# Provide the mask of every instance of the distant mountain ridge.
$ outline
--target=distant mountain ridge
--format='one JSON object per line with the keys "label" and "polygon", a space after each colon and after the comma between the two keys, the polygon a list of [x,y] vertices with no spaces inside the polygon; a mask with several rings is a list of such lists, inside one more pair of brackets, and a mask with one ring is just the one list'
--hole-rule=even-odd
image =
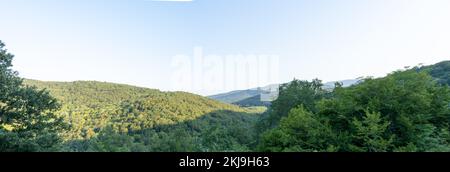
{"label": "distant mountain ridge", "polygon": [[[215,100],[223,102],[237,105],[242,106],[269,106],[271,101],[275,100],[278,94],[278,89],[281,84],[272,84],[267,86],[263,87],[254,88],[245,90],[238,90],[220,94],[209,96],[208,97]],[[334,88],[336,82],[340,82],[343,83],[344,88],[350,86],[361,80],[358,79],[350,79],[346,80],[331,82],[324,83],[324,89],[330,89]]]}
{"label": "distant mountain ridge", "polygon": [[238,90],[220,94],[209,96],[208,97],[212,99],[226,103],[230,103],[231,104],[237,102],[260,95],[265,93],[269,93],[274,92],[278,90],[279,84],[274,84],[263,87],[255,88],[244,90]]}
{"label": "distant mountain ridge", "polygon": [[[280,84],[273,84],[264,87],[242,90],[233,91],[225,93],[209,96],[208,97],[215,100],[223,102],[237,105],[242,106],[266,106],[270,105],[271,99],[275,99],[273,96],[277,94],[278,88]],[[415,69],[428,72],[438,82],[442,84],[450,85],[450,61],[443,61],[432,65],[424,66]],[[334,88],[336,82],[339,82],[343,84],[343,87],[348,87],[357,83],[362,79],[349,79],[347,80],[336,81],[324,83],[323,88],[329,90]],[[272,98],[264,97],[268,96]],[[413,68],[409,70],[414,70]]]}

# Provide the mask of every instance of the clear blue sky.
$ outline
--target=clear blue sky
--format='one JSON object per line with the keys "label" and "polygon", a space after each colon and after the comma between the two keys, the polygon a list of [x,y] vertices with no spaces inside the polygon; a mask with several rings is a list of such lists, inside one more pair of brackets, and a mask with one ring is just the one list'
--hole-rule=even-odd
{"label": "clear blue sky", "polygon": [[[394,70],[421,63],[430,64],[450,59],[450,0],[195,0],[191,2],[157,2],[149,0],[0,0],[1,13],[0,28],[0,39],[7,44],[7,49],[15,55],[14,68],[19,71],[22,77],[34,79],[56,81],[93,80],[123,83],[165,90],[172,90],[172,84],[170,80],[172,57],[178,54],[192,55],[194,47],[202,46],[206,54],[277,54],[280,60],[279,81],[286,82],[294,78],[307,79],[319,78],[325,81],[331,81],[356,78],[362,76],[382,76]],[[192,92],[205,95],[229,90],[208,90],[186,89]]]}

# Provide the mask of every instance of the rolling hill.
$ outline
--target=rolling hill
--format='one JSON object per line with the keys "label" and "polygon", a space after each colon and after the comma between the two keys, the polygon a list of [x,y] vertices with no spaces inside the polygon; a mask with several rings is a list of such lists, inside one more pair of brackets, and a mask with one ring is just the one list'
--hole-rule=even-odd
{"label": "rolling hill", "polygon": [[[58,99],[61,109],[56,113],[69,125],[69,129],[62,134],[65,141],[64,149],[68,151],[206,151],[247,150],[254,138],[250,139],[246,137],[255,137],[251,125],[256,122],[259,113],[262,113],[261,109],[247,109],[217,101],[201,96],[183,92],[163,92],[153,89],[143,88],[120,84],[90,81],[62,82],[45,82],[33,80],[24,80],[25,84],[49,91],[51,95]],[[205,137],[216,137],[209,134],[214,132],[219,135],[223,134],[230,138],[224,143],[214,143],[217,141]],[[228,134],[228,132],[238,132],[242,134]],[[118,138],[125,141],[117,142]]]}
{"label": "rolling hill", "polygon": [[[435,134],[431,138],[445,141],[436,142],[435,146],[429,146],[416,143],[417,148],[412,148],[405,151],[438,150],[447,150],[446,133],[428,127],[432,125],[446,131],[448,112],[447,104],[448,100],[448,87],[442,86],[448,84],[449,62],[445,61],[434,65],[417,67],[405,71],[401,70],[382,78],[369,78],[356,85],[357,80],[342,81],[344,87],[337,91],[329,90],[334,83],[325,83],[321,90],[331,94],[311,100],[303,92],[310,89],[299,84],[297,89],[293,84],[293,92],[284,93],[284,98],[271,105],[269,101],[260,101],[271,94],[278,85],[273,85],[261,88],[230,92],[209,98],[185,92],[163,92],[158,90],[112,83],[89,81],[63,82],[47,82],[32,80],[24,80],[26,85],[48,90],[58,101],[61,107],[56,113],[67,125],[67,129],[59,134],[63,141],[57,151],[105,152],[209,152],[230,151],[239,152],[261,150],[279,150],[276,140],[280,138],[277,134],[281,132],[291,131],[288,127],[307,124],[303,122],[294,123],[290,120],[281,120],[284,118],[271,118],[279,112],[289,112],[303,114],[303,110],[292,111],[290,104],[295,100],[311,106],[319,102],[319,109],[313,112],[327,116],[334,116],[327,114],[338,112],[347,115],[359,114],[358,108],[344,108],[355,104],[345,104],[345,102],[360,102],[365,107],[366,100],[375,97],[380,99],[368,105],[382,108],[380,113],[388,115],[396,110],[383,111],[384,106],[391,108],[403,108],[409,112],[412,107],[423,107],[424,113],[410,112],[416,115],[425,114],[434,114],[433,120],[427,121],[429,124],[422,126],[425,133],[429,131]],[[273,126],[265,127],[264,119],[280,119],[282,124],[280,130],[270,131]],[[422,99],[408,92],[422,93],[427,97],[433,98],[432,102],[440,102],[438,107],[429,108],[438,104],[434,103],[420,104]],[[265,113],[261,115],[265,109],[245,107],[246,106],[267,105],[273,113]],[[342,151],[364,151],[355,147],[342,147]],[[237,101],[230,104],[217,101],[212,98],[230,101]],[[364,93],[368,98],[359,99],[359,92]],[[441,87],[428,83],[434,79]],[[398,150],[404,150],[403,144],[396,145]],[[421,71],[426,71],[429,75],[422,73],[415,73],[414,70]],[[338,130],[347,130],[347,124]],[[386,101],[394,98],[400,99],[393,101]],[[296,142],[288,150],[296,147]],[[425,90],[421,87],[434,87]],[[357,111],[348,114],[347,110]],[[337,110],[330,111],[330,106]],[[440,92],[435,95],[433,91]],[[302,84],[309,85],[306,81]],[[264,133],[268,128],[269,133]],[[407,97],[410,101],[404,101]],[[391,98],[395,94],[400,94]],[[296,106],[295,102],[292,107]]]}

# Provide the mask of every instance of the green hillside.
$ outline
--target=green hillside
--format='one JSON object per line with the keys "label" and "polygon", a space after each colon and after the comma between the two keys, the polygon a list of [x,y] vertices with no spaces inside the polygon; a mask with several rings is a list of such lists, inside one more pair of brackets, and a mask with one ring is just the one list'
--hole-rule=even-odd
{"label": "green hillside", "polygon": [[432,76],[437,79],[438,82],[442,84],[450,85],[450,61],[444,61],[433,65],[422,67],[421,70],[425,70],[426,71]]}
{"label": "green hillside", "polygon": [[[65,82],[44,82],[32,80],[25,80],[25,84],[48,90],[62,106],[56,113],[70,126],[61,135],[63,141],[57,151],[113,151],[117,152],[142,151],[160,151],[164,152],[193,151],[199,152],[216,151],[340,151],[348,152],[380,151],[450,151],[449,140],[449,91],[447,86],[438,86],[447,84],[448,62],[443,62],[435,65],[419,67],[404,71],[397,71],[383,78],[367,78],[352,86],[343,85],[329,90],[318,79],[311,82],[295,80],[281,85],[279,98],[267,106],[269,110],[260,117],[265,108],[243,108],[185,92],[162,92],[157,90],[118,84],[89,81]],[[260,99],[258,95],[237,102],[243,106],[253,106]]]}
{"label": "green hillside", "polygon": [[[335,84],[330,90],[319,80],[308,81],[294,80],[279,86],[277,98],[267,107],[254,107],[244,108],[184,92],[162,92],[157,90],[118,84],[89,81],[67,82],[44,82],[19,78],[17,72],[11,69],[13,56],[4,49],[4,45],[0,41],[0,152],[7,152],[73,151],[106,152],[188,152],[231,151],[236,152],[251,151],[274,152],[450,152],[450,87],[448,86],[449,62],[444,62],[433,65],[395,71],[382,78],[365,78],[353,85]],[[249,105],[258,98],[241,102]]]}
{"label": "green hillside", "polygon": [[[157,90],[118,84],[88,81],[66,82],[45,82],[25,79],[24,84],[47,90],[61,103],[61,109],[55,113],[71,126],[63,135],[66,144],[63,148],[69,151],[206,151],[247,150],[253,139],[242,140],[239,135],[245,134],[241,137],[254,137],[251,124],[256,122],[258,110],[241,108],[237,106],[226,104],[200,96],[183,92],[162,92]],[[216,140],[208,141],[205,145],[207,135],[216,132],[221,133],[234,132],[238,134],[227,134],[227,143],[210,143]],[[158,142],[175,142],[163,144]],[[196,142],[195,144],[188,141]],[[158,146],[154,144],[162,144]]]}
{"label": "green hillside", "polygon": [[416,67],[406,70],[399,70],[381,78],[366,78],[357,84],[349,87],[344,87],[338,84],[334,89],[330,90],[323,89],[321,82],[317,80],[311,82],[297,80],[281,85],[278,99],[273,102],[268,112],[264,114],[258,126],[262,133],[258,147],[259,151],[286,152],[450,152],[450,87],[445,83],[445,78],[450,72],[446,67],[449,62],[437,63],[439,64],[423,67]]}

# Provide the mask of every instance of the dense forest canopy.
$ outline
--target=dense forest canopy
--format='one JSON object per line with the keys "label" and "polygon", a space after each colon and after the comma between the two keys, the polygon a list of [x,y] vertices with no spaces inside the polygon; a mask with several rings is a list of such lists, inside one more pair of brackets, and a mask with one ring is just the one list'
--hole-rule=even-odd
{"label": "dense forest canopy", "polygon": [[[426,151],[450,151],[450,90],[448,86],[440,84],[426,72],[415,69],[394,72],[383,78],[368,78],[356,85],[346,88],[341,87],[341,84],[337,84],[334,90],[328,93],[314,86],[316,81],[311,82],[295,80],[281,88],[280,97],[274,102],[271,110],[260,122],[261,128],[272,128],[262,134],[261,142],[257,148],[261,151],[322,151],[359,152]],[[274,122],[280,124],[272,126]]]}
{"label": "dense forest canopy", "polygon": [[[226,151],[237,150],[246,151],[254,139],[253,125],[259,115],[265,109],[251,108],[241,108],[237,106],[218,102],[201,96],[183,92],[162,92],[157,90],[135,87],[126,85],[89,81],[67,82],[44,82],[32,80],[25,80],[25,84],[32,85],[42,89],[46,89],[61,102],[62,106],[56,113],[66,121],[71,127],[63,135],[65,142],[63,149],[69,151]],[[213,133],[222,134],[227,140],[210,141],[205,137]],[[250,137],[253,139],[239,140],[243,137]],[[231,131],[235,134],[227,134]]]}
{"label": "dense forest canopy", "polygon": [[[168,92],[119,84],[90,81],[64,82],[45,82],[33,80],[24,80],[18,77],[18,73],[11,69],[13,57],[0,41],[0,151],[56,151],[95,152],[100,151],[111,152],[141,152],[145,151],[168,152],[193,151],[198,152],[227,151],[302,152],[424,152],[429,151],[450,152],[450,91],[449,84],[450,62],[448,61],[429,66],[423,66],[394,72],[383,78],[366,78],[351,86],[345,88],[343,83],[336,83],[333,89],[325,88],[320,80],[307,81],[297,80],[280,85],[278,98],[264,107],[241,107],[216,101],[205,97],[183,92]],[[255,97],[251,97],[242,102],[247,106],[252,104]]]}

